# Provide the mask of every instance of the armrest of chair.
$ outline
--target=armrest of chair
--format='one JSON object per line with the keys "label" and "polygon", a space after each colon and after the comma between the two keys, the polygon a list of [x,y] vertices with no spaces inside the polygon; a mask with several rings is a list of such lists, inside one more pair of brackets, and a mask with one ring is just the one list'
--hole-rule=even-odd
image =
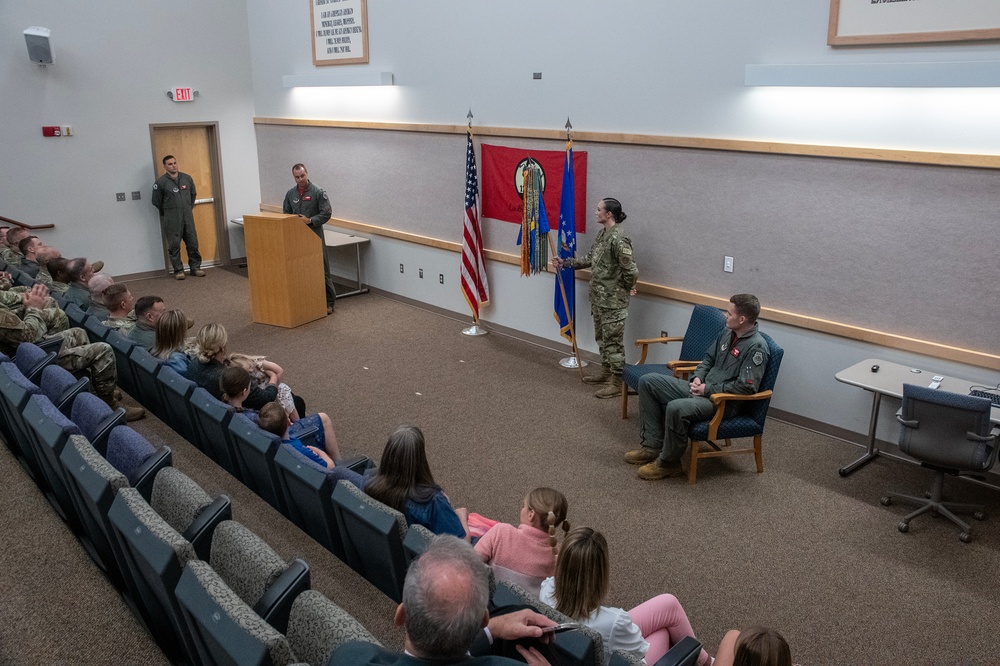
{"label": "armrest of chair", "polygon": [[320,428],[314,427],[310,427],[308,428],[304,428],[297,434],[296,438],[300,440],[305,446],[316,446],[316,438]]}
{"label": "armrest of chair", "polygon": [[665,655],[656,662],[654,666],[675,666],[679,664],[695,663],[703,645],[696,639],[690,636],[687,636],[670,648]]}
{"label": "armrest of chair", "polygon": [[172,451],[169,446],[163,445],[147,458],[134,473],[134,479],[129,479],[130,485],[138,491],[147,502],[151,502],[153,484],[156,475],[162,468],[172,466]]}
{"label": "armrest of chair", "polygon": [[717,438],[718,430],[724,417],[726,407],[729,402],[744,401],[753,401],[770,398],[773,395],[771,389],[757,393],[749,394],[717,393],[708,397],[716,407],[715,412],[710,421],[707,435],[708,439],[713,441]]}
{"label": "armrest of chair", "polygon": [[[123,407],[118,407],[113,413],[109,415],[98,425],[96,434],[91,442],[92,446],[103,456],[107,456],[107,447],[110,434],[113,428],[126,423],[125,415],[126,411]],[[149,496],[144,497],[149,501]]]}
{"label": "armrest of chair", "polygon": [[672,371],[675,378],[688,379],[691,373],[693,373],[700,363],[699,361],[674,360],[676,361],[671,361],[666,364],[667,369]]}
{"label": "armrest of chair", "polygon": [[212,503],[203,508],[187,528],[182,536],[190,542],[194,548],[199,559],[209,562],[212,535],[216,526],[221,522],[227,520],[232,520],[232,507],[230,497],[221,493]]}
{"label": "armrest of chair", "polygon": [[40,348],[48,352],[58,352],[64,340],[60,337],[53,337],[49,338],[44,338],[35,343]]}
{"label": "armrest of chair", "polygon": [[649,344],[664,343],[683,341],[683,337],[656,337],[658,338],[638,339],[634,342],[637,347],[641,347],[641,357],[638,363],[638,366],[644,364],[648,351]]}
{"label": "armrest of chair", "polygon": [[283,634],[287,632],[289,617],[294,600],[302,592],[311,588],[310,567],[303,559],[295,558],[288,567],[266,591],[254,606],[253,610],[270,625]]}

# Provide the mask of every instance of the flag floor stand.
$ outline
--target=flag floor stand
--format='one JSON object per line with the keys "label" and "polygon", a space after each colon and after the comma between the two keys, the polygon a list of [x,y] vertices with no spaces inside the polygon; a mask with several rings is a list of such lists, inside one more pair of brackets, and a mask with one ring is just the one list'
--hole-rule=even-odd
{"label": "flag floor stand", "polygon": [[462,335],[473,336],[480,336],[488,334],[488,331],[481,327],[477,324],[473,324],[473,325],[462,330]]}
{"label": "flag floor stand", "polygon": [[587,366],[589,363],[581,359],[578,364],[577,358],[573,356],[563,358],[559,361],[559,365],[565,368],[576,369]]}

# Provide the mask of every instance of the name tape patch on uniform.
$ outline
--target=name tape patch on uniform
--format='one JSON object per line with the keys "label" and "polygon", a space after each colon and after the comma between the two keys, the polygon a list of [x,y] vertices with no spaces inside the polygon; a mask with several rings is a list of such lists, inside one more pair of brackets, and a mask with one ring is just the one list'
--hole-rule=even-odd
{"label": "name tape patch on uniform", "polygon": [[752,359],[753,363],[758,366],[761,365],[764,359],[763,354],[760,350],[754,353]]}

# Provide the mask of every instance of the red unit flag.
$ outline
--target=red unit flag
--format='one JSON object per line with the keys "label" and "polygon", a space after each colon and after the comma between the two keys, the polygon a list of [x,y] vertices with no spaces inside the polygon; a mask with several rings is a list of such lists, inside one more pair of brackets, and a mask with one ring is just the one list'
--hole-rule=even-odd
{"label": "red unit flag", "polygon": [[[525,161],[532,160],[541,167],[543,175],[543,201],[551,219],[557,219],[560,208],[562,183],[561,178],[567,153],[562,151],[531,150],[481,144],[481,156],[483,169],[482,212],[484,217],[520,224],[522,220],[522,199],[523,185],[520,181]],[[587,152],[574,151],[574,174],[575,228],[577,233],[585,233],[586,223],[586,188]]]}

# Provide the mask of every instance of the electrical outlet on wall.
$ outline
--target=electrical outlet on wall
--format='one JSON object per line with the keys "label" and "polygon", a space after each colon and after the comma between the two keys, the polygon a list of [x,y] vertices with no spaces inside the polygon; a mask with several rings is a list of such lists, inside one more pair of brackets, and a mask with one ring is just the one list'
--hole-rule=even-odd
{"label": "electrical outlet on wall", "polygon": [[404,265],[401,263],[399,266],[399,271],[401,274],[404,273]]}
{"label": "electrical outlet on wall", "polygon": [[724,272],[733,273],[733,257],[729,256],[724,256]]}
{"label": "electrical outlet on wall", "polygon": [[418,269],[418,277],[421,279],[423,279],[424,275],[423,274],[423,269],[421,268],[422,269]]}
{"label": "electrical outlet on wall", "polygon": [[444,276],[443,274],[439,274],[439,284],[444,284]]}

